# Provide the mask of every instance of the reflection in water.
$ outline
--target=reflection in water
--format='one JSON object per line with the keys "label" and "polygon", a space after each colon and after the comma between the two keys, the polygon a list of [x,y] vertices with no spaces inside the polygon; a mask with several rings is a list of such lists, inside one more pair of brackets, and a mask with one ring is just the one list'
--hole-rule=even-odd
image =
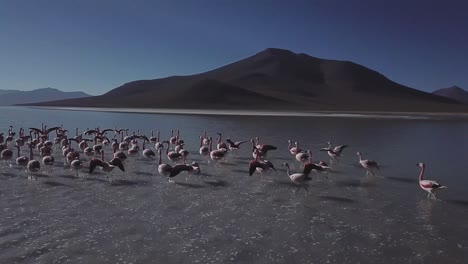
{"label": "reflection in water", "polygon": [[427,231],[432,232],[433,230],[432,221],[431,223],[432,213],[433,209],[435,201],[428,199],[421,199],[417,204],[416,208],[417,214],[417,219],[422,220],[427,227],[429,227]]}

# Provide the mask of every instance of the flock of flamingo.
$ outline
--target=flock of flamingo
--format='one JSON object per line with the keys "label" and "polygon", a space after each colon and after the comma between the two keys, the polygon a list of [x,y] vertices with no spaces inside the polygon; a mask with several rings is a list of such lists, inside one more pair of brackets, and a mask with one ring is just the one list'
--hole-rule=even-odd
{"label": "flock of flamingo", "polygon": [[[171,130],[171,137],[167,140],[160,141],[160,131],[155,137],[152,130],[149,138],[138,131],[128,134],[128,129],[89,129],[80,134],[78,128],[75,131],[75,136],[66,135],[70,132],[61,126],[48,128],[42,124],[42,128],[29,128],[29,134],[21,127],[17,134],[10,125],[6,136],[0,132],[0,159],[7,163],[13,159],[14,153],[12,149],[16,148],[17,152],[16,165],[25,169],[29,174],[28,179],[37,179],[37,174],[43,165],[43,172],[51,172],[55,162],[54,156],[52,156],[54,145],[61,147],[64,165],[75,171],[77,178],[87,162],[79,156],[84,155],[89,159],[89,174],[93,173],[96,167],[100,167],[102,171],[107,173],[107,178],[111,181],[110,172],[116,167],[125,172],[124,164],[128,156],[137,156],[140,152],[145,158],[158,160],[158,172],[169,180],[183,172],[199,175],[201,172],[199,164],[195,162],[187,163],[188,151],[184,149],[185,143],[181,138],[179,130]],[[312,152],[308,150],[302,150],[297,142],[292,143],[289,139],[288,150],[293,157],[301,163],[301,171],[293,173],[288,163],[283,163],[287,170],[287,175],[297,187],[296,192],[302,188],[308,193],[306,181],[310,179],[310,172],[323,173],[328,180],[328,174],[333,169],[323,161],[312,163]],[[242,144],[250,141],[239,141],[235,142],[228,138],[223,142],[221,133],[217,133],[216,149],[213,148],[213,138],[207,136],[206,130],[203,135],[199,137],[200,143],[199,155],[205,159],[215,161],[219,167],[220,162],[225,160],[230,150],[236,155]],[[252,176],[256,172],[260,173],[263,178],[264,173],[278,172],[271,161],[267,160],[269,151],[277,150],[276,146],[259,143],[259,137],[251,139],[253,159],[248,164],[249,175]],[[425,164],[419,162],[417,166],[421,167],[419,178],[419,186],[428,193],[428,198],[436,199],[435,191],[446,187],[434,181],[424,180]],[[339,163],[343,151],[348,145],[344,145],[333,147],[328,141],[328,147],[319,149],[328,153],[332,161]],[[367,170],[366,175],[374,176],[374,170],[379,170],[379,164],[373,160],[363,159],[361,152],[356,152],[360,165]],[[110,147],[113,152],[113,158],[109,161],[104,160],[104,151]],[[29,156],[21,156],[21,148],[26,145],[29,150]],[[34,159],[35,148],[41,160]],[[169,163],[163,163],[163,150]],[[51,141],[50,134],[55,132],[55,136]],[[143,142],[141,150],[139,146],[139,139]],[[113,137],[109,140],[108,133],[113,133]],[[150,144],[155,147],[146,147]]]}

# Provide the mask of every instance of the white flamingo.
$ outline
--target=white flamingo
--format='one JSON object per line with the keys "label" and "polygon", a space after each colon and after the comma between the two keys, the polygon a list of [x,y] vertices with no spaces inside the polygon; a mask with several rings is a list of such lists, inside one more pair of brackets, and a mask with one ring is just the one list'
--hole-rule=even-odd
{"label": "white flamingo", "polygon": [[359,162],[363,168],[364,167],[367,170],[366,175],[370,174],[369,173],[369,172],[373,175],[371,176],[375,176],[373,169],[375,169],[380,170],[379,165],[376,161],[370,160],[363,160],[362,158],[362,154],[359,152],[357,152],[356,155],[358,155],[359,159]]}
{"label": "white flamingo", "polygon": [[283,163],[282,166],[286,166],[287,170],[287,174],[291,180],[298,188],[297,188],[296,192],[300,190],[301,186],[308,194],[308,190],[306,184],[305,185],[306,174],[302,173],[297,173],[291,174],[290,168],[288,163]]}

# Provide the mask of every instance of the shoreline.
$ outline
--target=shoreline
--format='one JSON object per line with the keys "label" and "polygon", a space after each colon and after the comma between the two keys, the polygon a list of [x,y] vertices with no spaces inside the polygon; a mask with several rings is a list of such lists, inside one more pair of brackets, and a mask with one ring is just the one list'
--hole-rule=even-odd
{"label": "shoreline", "polygon": [[52,110],[75,111],[115,112],[120,113],[160,114],[193,115],[213,115],[236,116],[271,116],[320,117],[337,117],[360,118],[383,118],[406,119],[419,119],[442,118],[468,118],[468,113],[425,112],[388,112],[352,111],[278,111],[256,110],[205,109],[173,109],[151,108],[121,108],[99,107],[65,107],[43,106],[21,106],[26,108]]}

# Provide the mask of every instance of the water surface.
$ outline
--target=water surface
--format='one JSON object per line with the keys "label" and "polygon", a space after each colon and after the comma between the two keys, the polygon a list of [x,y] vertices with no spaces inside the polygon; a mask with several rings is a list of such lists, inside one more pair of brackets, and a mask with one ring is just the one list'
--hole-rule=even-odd
{"label": "water surface", "polygon": [[[111,183],[99,171],[82,179],[63,166],[60,151],[55,152],[57,161],[52,174],[42,172],[36,181],[27,180],[26,174],[3,163],[0,172],[0,263],[135,263],[353,263],[463,263],[468,256],[468,194],[463,187],[468,184],[467,149],[468,122],[461,120],[428,119],[420,120],[369,118],[322,117],[212,116],[59,111],[13,107],[1,107],[0,131],[5,132],[11,124],[16,130],[20,127],[39,127],[43,121],[50,126],[63,125],[70,130],[92,128],[127,128],[149,134],[150,130],[161,130],[162,137],[168,137],[171,129],[180,129],[191,159],[201,163],[202,176],[187,178],[184,173],[174,178],[175,183],[169,183],[156,172],[157,164],[140,156],[126,161],[126,173],[114,170]],[[259,136],[261,141],[279,147],[268,157],[280,170],[263,181],[258,174],[248,177],[247,166],[251,156],[249,144],[243,145],[237,156],[232,155],[219,168],[202,160],[198,154],[198,137],[205,129],[214,138],[217,131],[236,141]],[[318,151],[328,141],[337,144],[348,144],[341,165],[333,164],[334,172],[328,181],[323,177],[314,177],[309,183],[309,195],[302,191],[296,192],[280,163],[288,162],[297,170],[300,164],[287,152],[287,139],[300,142],[301,148],[313,150],[313,159],[329,161],[326,153]],[[449,187],[438,194],[441,201],[426,200],[426,193],[419,188],[417,180],[419,169],[415,164],[422,161],[427,164],[427,178],[439,181]],[[357,150],[383,165],[377,177],[367,177],[357,163]],[[106,158],[110,157],[111,151],[107,149]]]}

